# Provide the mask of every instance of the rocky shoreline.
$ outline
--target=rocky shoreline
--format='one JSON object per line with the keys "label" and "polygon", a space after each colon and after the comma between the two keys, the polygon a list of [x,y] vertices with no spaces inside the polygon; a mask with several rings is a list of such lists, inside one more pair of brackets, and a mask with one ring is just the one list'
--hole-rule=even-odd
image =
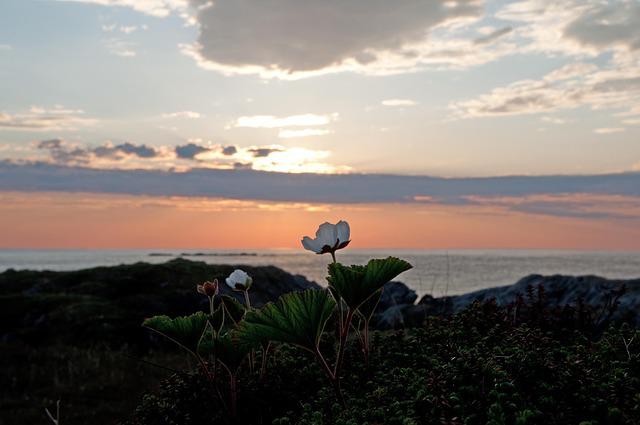
{"label": "rocky shoreline", "polygon": [[[0,380],[9,384],[0,389],[0,416],[22,417],[21,423],[40,423],[43,419],[43,406],[51,406],[60,398],[67,413],[65,423],[116,423],[134,409],[143,393],[156,386],[167,376],[166,366],[190,368],[187,364],[180,366],[185,357],[169,349],[163,342],[140,326],[143,319],[158,314],[177,316],[208,309],[207,299],[196,292],[196,285],[212,278],[222,279],[238,266],[216,265],[181,258],[161,264],[142,263],[65,272],[10,270],[0,273],[0,351],[7,366],[0,373]],[[512,303],[521,294],[526,296],[529,287],[544,285],[546,303],[550,306],[576,303],[578,298],[595,307],[607,302],[610,295],[624,286],[628,289],[618,300],[617,318],[624,318],[638,325],[637,313],[640,306],[640,280],[609,280],[593,276],[534,276],[524,278],[514,285],[488,289],[458,296],[435,298],[426,295],[419,299],[417,293],[400,282],[391,282],[386,285],[373,323],[379,330],[418,326],[429,316],[447,316],[459,311],[475,301],[485,301],[493,298],[501,305]],[[302,276],[293,275],[275,267],[259,267],[239,266],[254,277],[251,295],[252,304],[259,307],[287,292],[321,287]],[[236,296],[224,284],[220,286],[223,293]],[[105,395],[112,395],[105,403]]]}
{"label": "rocky shoreline", "polygon": [[435,298],[430,295],[424,295],[416,304],[417,296],[415,292],[398,282],[390,282],[386,287],[389,301],[382,304],[384,308],[378,311],[376,318],[376,326],[381,329],[387,329],[419,325],[428,316],[438,315],[445,316],[457,313],[476,301],[481,302],[493,300],[500,306],[506,306],[517,301],[518,297],[526,298],[530,296],[538,297],[539,288],[543,288],[543,301],[547,309],[568,306],[575,306],[580,303],[593,309],[606,309],[613,303],[617,304],[611,315],[611,320],[623,320],[640,326],[640,279],[608,279],[592,275],[580,276],[552,275],[546,276],[535,274],[525,277],[511,285],[488,288],[460,295]]}
{"label": "rocky shoreline", "polygon": [[[221,280],[237,266],[209,264],[180,258],[161,264],[140,263],[110,267],[102,267],[66,272],[8,270],[0,274],[0,341],[21,340],[75,338],[79,335],[109,333],[111,339],[132,343],[141,335],[139,324],[145,317],[156,314],[183,315],[200,308],[207,310],[206,299],[194,291],[197,283],[217,277]],[[513,303],[519,295],[527,296],[528,288],[544,287],[545,301],[549,307],[574,305],[580,301],[592,307],[602,306],[611,301],[612,294],[624,287],[626,291],[620,298],[614,318],[631,318],[637,325],[640,308],[640,279],[610,280],[596,276],[530,275],[512,285],[485,289],[462,295],[435,298],[425,294],[419,301],[416,292],[400,282],[391,282],[386,285],[373,323],[379,330],[419,325],[427,316],[454,314],[474,302],[494,299],[499,306]],[[303,276],[291,274],[274,266],[255,267],[241,266],[255,278],[251,294],[252,305],[259,307],[287,292],[321,287]],[[222,293],[240,297],[225,285],[220,285]],[[94,330],[87,329],[89,322]]]}

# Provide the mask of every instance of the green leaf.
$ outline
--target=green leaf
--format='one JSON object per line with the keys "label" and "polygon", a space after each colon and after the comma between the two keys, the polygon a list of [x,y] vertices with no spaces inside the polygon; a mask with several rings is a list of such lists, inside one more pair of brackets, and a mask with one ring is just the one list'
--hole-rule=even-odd
{"label": "green leaf", "polygon": [[240,338],[234,330],[233,332],[225,333],[217,336],[213,341],[217,361],[223,365],[231,374],[235,373],[247,356],[253,347],[240,339]]}
{"label": "green leaf", "polygon": [[177,317],[173,319],[165,315],[161,316],[156,316],[147,319],[143,322],[143,326],[153,330],[167,338],[194,354],[195,354],[200,340],[207,326],[209,315],[202,312],[198,312],[189,316]]}
{"label": "green leaf", "polygon": [[261,310],[249,311],[238,325],[237,332],[239,338],[249,344],[264,344],[268,341],[290,343],[314,352],[318,344],[326,323],[333,313],[336,303],[327,291],[310,289],[302,292],[291,292],[280,297],[276,302],[265,305]]}
{"label": "green leaf", "polygon": [[238,323],[243,317],[245,313],[246,309],[244,305],[238,301],[233,297],[226,295],[221,295],[215,299],[214,303],[216,308],[220,306],[224,307],[225,313],[225,318],[232,320],[225,320],[225,326],[229,327]]}
{"label": "green leaf", "polygon": [[385,259],[374,259],[369,261],[366,266],[353,265],[351,266],[345,266],[339,263],[333,263],[329,265],[329,275],[327,279],[331,291],[337,299],[342,299],[352,309],[357,309],[378,291],[387,283],[399,275],[399,274],[412,268],[408,262],[394,257],[389,257]]}

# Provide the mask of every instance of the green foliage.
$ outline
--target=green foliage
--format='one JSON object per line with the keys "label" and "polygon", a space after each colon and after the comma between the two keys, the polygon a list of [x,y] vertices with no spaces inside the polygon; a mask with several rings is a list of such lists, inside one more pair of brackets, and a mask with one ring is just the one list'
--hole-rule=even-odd
{"label": "green foliage", "polygon": [[226,295],[222,295],[215,298],[214,301],[217,310],[221,305],[224,309],[224,313],[226,318],[231,320],[226,320],[226,326],[231,327],[241,321],[245,314],[246,308],[243,304],[238,301],[233,297]]}
{"label": "green foliage", "polygon": [[216,358],[230,373],[235,374],[253,347],[243,341],[240,341],[235,331],[217,336],[214,340],[214,347]]}
{"label": "green foliage", "polygon": [[151,329],[178,344],[192,353],[196,354],[198,346],[206,327],[210,316],[202,312],[198,312],[189,316],[185,316],[173,318],[166,316],[156,316],[147,319],[143,322],[143,326]]}
{"label": "green foliage", "polygon": [[[341,407],[311,355],[286,345],[279,345],[272,357],[267,376],[262,382],[242,368],[238,379],[243,382],[238,395],[240,406],[252,406],[240,410],[238,423],[248,424],[381,424],[397,425],[410,424],[433,425],[445,423],[475,425],[497,424],[512,425],[615,424],[640,424],[640,348],[638,331],[629,327],[611,328],[595,340],[580,330],[549,331],[535,322],[515,322],[508,312],[490,304],[477,304],[449,319],[431,318],[423,327],[404,331],[374,333],[371,363],[376,367],[367,368],[355,343],[347,346],[342,383],[347,408]],[[212,399],[206,387],[196,388],[197,377],[185,377],[195,385],[141,407],[139,412],[154,416],[154,420],[133,422],[137,425],[164,425],[170,423],[158,418],[164,415],[184,418],[183,425],[194,424],[212,409],[205,403],[194,405],[193,398],[197,393],[202,400]],[[321,341],[324,350],[336,343],[330,332]],[[227,418],[212,415],[208,423],[223,424]],[[623,343],[635,337],[629,356]]]}
{"label": "green foliage", "polygon": [[351,266],[345,266],[339,263],[333,263],[329,265],[329,275],[327,278],[329,285],[331,291],[337,299],[341,299],[353,310],[357,309],[378,291],[387,283],[399,275],[399,274],[412,268],[408,262],[394,257],[389,257],[385,259],[374,259],[369,261],[366,266],[353,265]]}
{"label": "green foliage", "polygon": [[260,310],[247,312],[244,318],[239,324],[237,330],[239,338],[250,344],[264,344],[269,341],[289,343],[299,346],[310,351],[314,352],[318,344],[326,323],[333,313],[336,303],[326,290],[307,290],[305,291],[288,293],[282,296],[274,303],[269,303]]}

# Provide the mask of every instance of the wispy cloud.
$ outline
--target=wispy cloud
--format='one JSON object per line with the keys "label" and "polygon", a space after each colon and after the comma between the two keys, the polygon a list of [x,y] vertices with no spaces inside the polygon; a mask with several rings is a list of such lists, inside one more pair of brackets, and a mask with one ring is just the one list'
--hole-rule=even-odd
{"label": "wispy cloud", "polygon": [[264,115],[244,116],[237,118],[233,124],[233,127],[262,128],[272,128],[295,127],[304,126],[302,127],[319,126],[327,125],[339,117],[338,113],[320,115],[316,114],[306,114],[294,115],[283,117],[278,117],[270,115]]}
{"label": "wispy cloud", "polygon": [[380,104],[384,106],[395,107],[403,107],[414,106],[418,104],[417,102],[411,99],[399,99],[395,98],[397,99],[391,99],[383,100]]}
{"label": "wispy cloud", "polygon": [[624,132],[626,128],[620,127],[610,127],[608,128],[598,128],[594,130],[594,133],[599,134],[610,134]]}
{"label": "wispy cloud", "polygon": [[183,111],[179,111],[167,113],[163,113],[160,117],[170,119],[174,118],[178,118],[195,119],[201,118],[202,115],[198,112],[191,111],[187,110]]}
{"label": "wispy cloud", "polygon": [[104,40],[105,47],[111,54],[125,58],[132,58],[138,55],[134,47],[136,47],[135,43],[117,38],[111,38]]}
{"label": "wispy cloud", "polygon": [[640,95],[640,63],[618,69],[612,68],[599,69],[591,64],[575,63],[560,68],[537,80],[526,80],[518,81],[507,86],[494,89],[490,92],[470,100],[454,102],[449,106],[456,118],[466,118],[544,113],[566,109],[573,109],[583,106],[589,106],[593,109],[610,109],[631,108],[636,106]]}
{"label": "wispy cloud", "polygon": [[294,130],[290,129],[286,130],[279,130],[278,137],[282,139],[297,138],[320,136],[326,135],[331,133],[331,130],[325,129],[314,129],[306,128],[308,129]]}
{"label": "wispy cloud", "polygon": [[63,2],[70,2],[87,3],[105,6],[129,7],[139,12],[158,17],[168,17],[172,12],[184,10],[188,7],[188,0],[56,0]]}
{"label": "wispy cloud", "polygon": [[66,108],[60,105],[50,108],[45,108],[38,106],[34,106],[25,112],[20,112],[12,114],[8,113],[0,112],[0,129],[19,131],[72,131],[83,127],[95,125],[98,121],[95,119],[86,117],[84,111]]}

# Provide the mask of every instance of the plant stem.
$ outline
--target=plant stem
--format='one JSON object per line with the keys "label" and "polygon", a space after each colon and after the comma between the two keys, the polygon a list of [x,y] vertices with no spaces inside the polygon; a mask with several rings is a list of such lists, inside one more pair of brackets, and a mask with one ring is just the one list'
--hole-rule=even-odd
{"label": "plant stem", "polygon": [[318,347],[316,349],[314,353],[323,370],[331,381],[336,397],[341,405],[344,407],[345,405],[345,401],[341,391],[340,377],[335,374],[329,366],[323,356]]}
{"label": "plant stem", "polygon": [[334,251],[330,251],[332,257],[333,263],[334,263],[338,262],[336,260],[335,252]]}
{"label": "plant stem", "polygon": [[236,419],[237,413],[237,378],[235,374],[234,373],[230,373],[230,388],[231,410],[231,416]]}
{"label": "plant stem", "polygon": [[261,362],[260,377],[258,378],[262,381],[264,377],[266,370],[267,361],[270,347],[271,343],[269,342],[266,347],[263,347],[263,350]]}
{"label": "plant stem", "polygon": [[214,297],[209,297],[210,311],[211,316],[215,315],[214,314]]}
{"label": "plant stem", "polygon": [[351,308],[348,308],[345,320],[343,324],[343,328],[341,332],[339,345],[338,350],[337,358],[334,371],[334,376],[338,376],[341,370],[342,365],[344,357],[347,339],[351,322],[353,318],[354,312]]}
{"label": "plant stem", "polygon": [[247,309],[250,309],[251,307],[250,299],[248,294],[248,290],[244,290],[243,293],[244,291],[245,304]]}
{"label": "plant stem", "polygon": [[363,351],[366,369],[367,368],[368,370],[369,366],[369,320],[365,318],[364,322],[363,337]]}

